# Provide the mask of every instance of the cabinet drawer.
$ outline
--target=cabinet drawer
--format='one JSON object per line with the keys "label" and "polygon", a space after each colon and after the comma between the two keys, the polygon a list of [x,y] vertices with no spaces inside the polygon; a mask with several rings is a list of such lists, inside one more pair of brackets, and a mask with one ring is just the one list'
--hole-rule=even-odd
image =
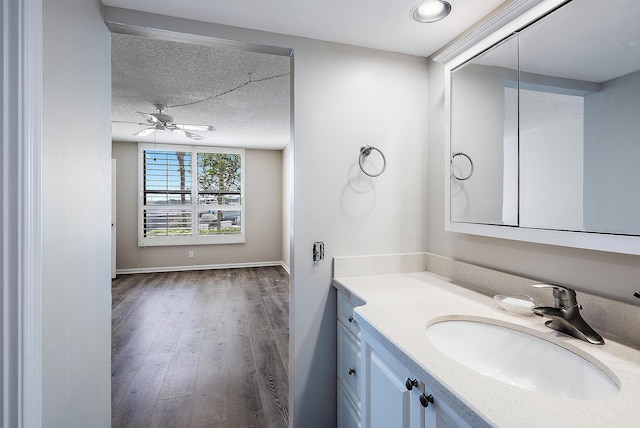
{"label": "cabinet drawer", "polygon": [[359,386],[360,364],[360,343],[341,323],[337,323],[337,376],[344,386],[347,391],[355,402],[359,404],[360,398]]}
{"label": "cabinet drawer", "polygon": [[353,317],[353,310],[357,305],[346,297],[345,293],[339,292],[337,294],[337,317],[348,329],[355,337],[360,338],[360,328],[357,322]]}

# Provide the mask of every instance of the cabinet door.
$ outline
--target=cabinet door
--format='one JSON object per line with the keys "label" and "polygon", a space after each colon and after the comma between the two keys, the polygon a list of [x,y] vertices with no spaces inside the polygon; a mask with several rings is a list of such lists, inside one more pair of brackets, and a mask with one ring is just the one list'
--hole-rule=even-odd
{"label": "cabinet door", "polygon": [[356,405],[352,400],[341,382],[338,382],[337,395],[338,400],[337,411],[337,428],[360,428],[360,419],[359,412]]}
{"label": "cabinet door", "polygon": [[426,428],[470,428],[470,426],[447,405],[436,396],[434,396],[434,401],[425,409],[426,423]]}
{"label": "cabinet door", "polygon": [[369,376],[368,419],[368,427],[373,428],[386,428],[390,427],[407,428],[411,427],[410,418],[411,393],[406,388],[401,378],[381,359],[379,355],[372,351],[369,359],[370,369]]}
{"label": "cabinet door", "polygon": [[363,335],[363,353],[362,416],[363,427],[372,428],[424,428],[424,410],[419,401],[420,387],[413,387],[411,391],[407,389],[405,382],[407,378],[415,379],[412,375],[397,359],[370,337]]}

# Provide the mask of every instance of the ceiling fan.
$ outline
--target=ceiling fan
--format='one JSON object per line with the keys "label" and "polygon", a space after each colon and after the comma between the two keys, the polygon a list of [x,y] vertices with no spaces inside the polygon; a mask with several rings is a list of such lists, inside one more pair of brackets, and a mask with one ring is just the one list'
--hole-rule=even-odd
{"label": "ceiling fan", "polygon": [[146,119],[146,123],[140,123],[140,125],[150,125],[149,127],[138,132],[132,135],[145,136],[157,131],[170,132],[182,135],[195,140],[202,140],[204,137],[189,131],[215,131],[215,127],[208,125],[204,125],[182,124],[174,122],[173,117],[167,114],[167,105],[163,103],[154,104],[158,112],[154,113],[136,112]]}

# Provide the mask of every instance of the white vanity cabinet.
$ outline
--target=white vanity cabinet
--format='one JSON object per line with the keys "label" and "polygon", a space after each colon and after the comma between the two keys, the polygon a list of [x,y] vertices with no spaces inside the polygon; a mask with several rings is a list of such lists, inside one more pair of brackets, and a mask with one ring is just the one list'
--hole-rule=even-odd
{"label": "white vanity cabinet", "polygon": [[338,290],[337,297],[337,405],[337,428],[357,428],[361,426],[360,421],[360,364],[361,358],[360,329],[353,315],[353,310],[357,303],[349,298],[343,293]]}
{"label": "white vanity cabinet", "polygon": [[429,386],[407,368],[386,348],[366,330],[361,330],[352,312],[360,303],[347,297],[345,293],[338,291],[337,296],[337,428],[451,428],[470,428],[470,426],[449,407],[430,391]]}
{"label": "white vanity cabinet", "polygon": [[409,428],[466,428],[470,426],[449,407],[430,391],[429,385],[426,385],[408,369],[372,336],[364,330],[362,334],[361,363],[362,389],[361,398],[361,422],[363,427],[370,428],[384,428],[388,427]]}

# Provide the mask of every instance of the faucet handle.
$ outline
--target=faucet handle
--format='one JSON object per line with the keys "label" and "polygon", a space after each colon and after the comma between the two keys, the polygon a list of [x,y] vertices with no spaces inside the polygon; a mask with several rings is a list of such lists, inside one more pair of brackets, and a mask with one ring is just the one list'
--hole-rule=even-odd
{"label": "faucet handle", "polygon": [[560,289],[569,291],[573,291],[573,290],[567,287],[562,286],[562,285],[546,283],[536,283],[538,284],[533,284],[530,286],[537,288],[549,288]]}
{"label": "faucet handle", "polygon": [[555,307],[557,308],[577,306],[576,294],[574,290],[570,288],[555,284],[540,283],[538,284],[532,284],[532,287],[539,288],[552,288],[555,301]]}

